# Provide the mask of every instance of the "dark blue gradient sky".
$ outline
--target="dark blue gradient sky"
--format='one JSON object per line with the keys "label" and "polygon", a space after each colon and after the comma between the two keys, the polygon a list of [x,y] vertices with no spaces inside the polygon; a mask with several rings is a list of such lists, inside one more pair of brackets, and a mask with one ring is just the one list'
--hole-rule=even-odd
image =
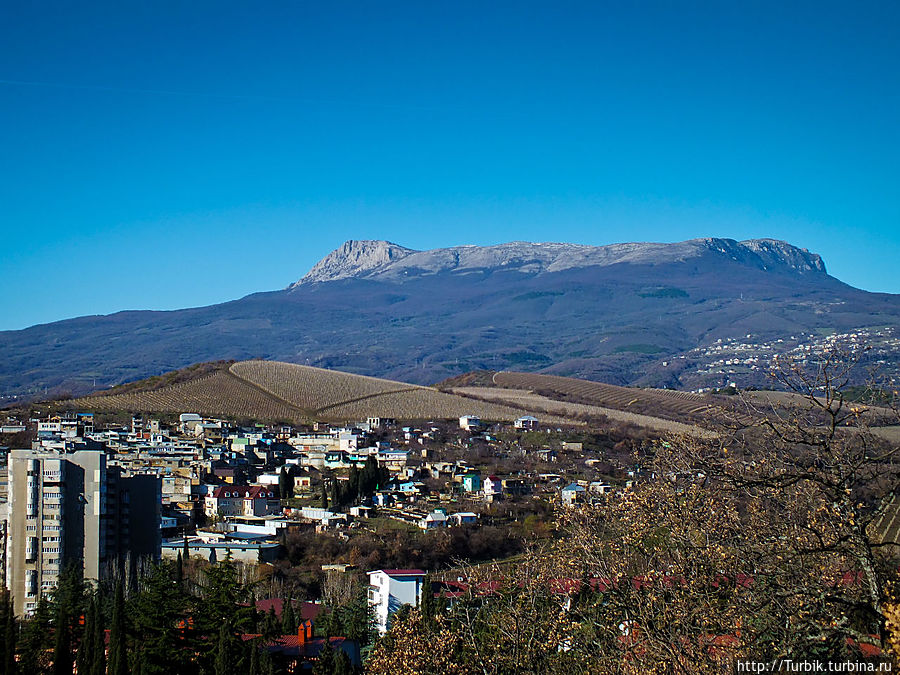
{"label": "dark blue gradient sky", "polygon": [[166,309],[212,303],[288,285],[345,239],[380,238],[417,248],[523,240],[601,244],[625,241],[674,241],[703,236],[780,238],[822,254],[831,273],[856,287],[900,293],[896,263],[900,256],[900,75],[900,5],[895,2],[637,2],[633,3],[423,2],[146,2],[1,3],[0,8],[0,283],[0,329],[128,308]]}

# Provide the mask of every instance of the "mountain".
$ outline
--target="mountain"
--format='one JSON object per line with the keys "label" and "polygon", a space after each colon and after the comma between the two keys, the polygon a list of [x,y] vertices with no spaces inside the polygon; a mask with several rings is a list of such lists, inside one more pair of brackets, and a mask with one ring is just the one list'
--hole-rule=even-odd
{"label": "mountain", "polygon": [[348,241],[317,264],[299,281],[289,288],[294,289],[305,284],[352,278],[399,281],[422,276],[446,273],[464,274],[491,271],[516,271],[527,274],[541,274],[594,266],[606,266],[625,263],[657,265],[668,262],[681,262],[713,252],[758,269],[784,270],[802,274],[827,272],[820,256],[781,241],[764,239],[736,242],[732,240],[708,238],[672,244],[631,243],[602,246],[591,246],[572,244],[515,242],[488,247],[466,246],[420,251],[405,248],[387,241]]}
{"label": "mountain", "polygon": [[74,395],[172,370],[201,361],[263,358],[425,384],[473,370],[524,370],[592,379],[622,385],[648,385],[692,389],[736,382],[741,386],[764,385],[771,355],[793,349],[799,358],[839,337],[873,346],[862,358],[889,370],[900,364],[900,296],[856,290],[829,275],[820,256],[772,238],[745,241],[711,238],[670,244],[630,243],[598,247],[561,243],[511,243],[488,247],[467,246],[417,251],[385,241],[349,241],[320,261],[301,279],[282,290],[259,293],[218,305],[167,312],[135,311],[73,319],[0,334],[0,395],[37,395],[65,391]]}

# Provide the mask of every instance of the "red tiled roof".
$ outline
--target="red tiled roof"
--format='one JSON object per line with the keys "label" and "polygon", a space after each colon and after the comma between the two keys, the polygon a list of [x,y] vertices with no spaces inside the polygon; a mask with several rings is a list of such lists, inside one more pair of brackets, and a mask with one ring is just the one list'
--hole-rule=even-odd
{"label": "red tiled roof", "polygon": [[[310,602],[302,602],[298,603],[294,601],[295,612],[299,613],[299,620],[315,620],[324,609],[323,605]],[[280,619],[283,611],[285,600],[281,598],[271,598],[257,601],[255,605],[258,612],[267,614],[272,607],[275,611],[276,617]]]}

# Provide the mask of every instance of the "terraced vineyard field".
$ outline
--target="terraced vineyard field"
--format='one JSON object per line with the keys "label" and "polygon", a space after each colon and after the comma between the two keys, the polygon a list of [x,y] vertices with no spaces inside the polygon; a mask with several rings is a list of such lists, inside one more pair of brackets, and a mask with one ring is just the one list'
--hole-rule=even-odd
{"label": "terraced vineyard field", "polygon": [[619,422],[632,424],[668,434],[677,434],[708,438],[715,437],[715,433],[693,425],[646,415],[593,405],[557,400],[526,390],[492,387],[461,387],[452,389],[454,393],[513,405],[538,413],[547,413],[569,419],[573,424],[581,419],[603,417]]}
{"label": "terraced vineyard field", "polygon": [[493,382],[500,387],[528,390],[554,399],[559,398],[573,402],[647,415],[677,421],[714,421],[722,415],[722,406],[726,405],[726,401],[702,395],[676,391],[630,388],[559,376],[503,371],[494,374]]}
{"label": "terraced vineyard field", "polygon": [[[230,366],[232,373],[295,406],[308,410],[312,416],[321,419],[360,419],[368,416],[391,417],[400,419],[451,418],[473,413],[485,419],[502,420],[514,420],[523,412],[508,406],[469,399],[436,391],[430,388],[393,381],[287,363],[263,361],[245,361]],[[558,418],[546,421],[562,422]]]}
{"label": "terraced vineyard field", "polygon": [[[83,410],[169,413],[194,412],[210,416],[267,421],[301,422],[314,420],[351,421],[373,416],[407,419],[449,419],[471,414],[490,420],[511,421],[522,415],[524,410],[502,404],[471,399],[411,384],[280,362],[248,361],[235,364],[189,381],[148,390],[140,388],[118,394],[101,394],[60,402],[61,406]],[[558,424],[568,422],[562,417],[542,413],[542,421]]]}
{"label": "terraced vineyard field", "polygon": [[98,411],[121,411],[175,413],[188,412],[239,419],[250,419],[298,422],[306,417],[305,411],[286,403],[236,377],[226,369],[195,380],[165,387],[151,391],[106,395],[95,395],[60,403],[74,407]]}

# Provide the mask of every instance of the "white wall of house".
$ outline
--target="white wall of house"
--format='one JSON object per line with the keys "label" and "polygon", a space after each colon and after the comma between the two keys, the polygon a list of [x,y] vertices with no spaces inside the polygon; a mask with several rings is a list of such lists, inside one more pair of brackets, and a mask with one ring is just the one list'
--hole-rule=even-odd
{"label": "white wall of house", "polygon": [[384,634],[390,626],[390,617],[403,605],[408,604],[416,607],[421,600],[422,586],[425,573],[420,570],[376,570],[368,573],[370,586],[368,596],[369,605],[373,608],[376,624],[380,634]]}

